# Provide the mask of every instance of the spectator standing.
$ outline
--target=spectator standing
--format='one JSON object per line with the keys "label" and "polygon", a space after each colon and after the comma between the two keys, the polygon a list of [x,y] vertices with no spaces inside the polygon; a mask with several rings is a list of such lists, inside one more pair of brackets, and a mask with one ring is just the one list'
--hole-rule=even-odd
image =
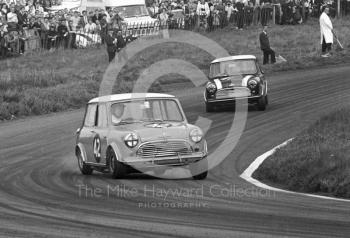
{"label": "spectator standing", "polygon": [[249,2],[248,5],[246,5],[244,9],[245,21],[246,26],[250,26],[252,24],[253,18],[253,10],[254,12],[253,3],[251,2]]}
{"label": "spectator standing", "polygon": [[9,27],[10,28],[14,30],[18,29],[17,28],[18,20],[17,14],[15,12],[15,7],[13,6],[10,7],[10,11],[11,12],[7,13],[7,23]]}
{"label": "spectator standing", "polygon": [[8,8],[7,4],[3,4],[1,10],[1,15],[5,17],[6,20],[7,18],[7,14],[9,11],[8,12]]}
{"label": "spectator standing", "polygon": [[214,29],[218,29],[220,26],[220,22],[219,9],[218,11],[217,6],[214,7],[213,20],[213,27]]}
{"label": "spectator standing", "polygon": [[96,31],[97,27],[95,23],[93,22],[91,18],[89,18],[88,21],[89,22],[85,25],[84,30],[86,33],[90,33],[94,34]]}
{"label": "spectator standing", "polygon": [[227,22],[232,23],[232,18],[234,10],[235,10],[231,3],[232,2],[228,2],[226,6],[225,5],[225,9],[227,17]]}
{"label": "spectator standing", "polygon": [[27,21],[27,15],[24,11],[24,6],[21,6],[19,11],[17,13],[18,24],[20,28],[20,29],[25,26],[25,24]]}
{"label": "spectator standing", "polygon": [[165,8],[163,8],[160,15],[159,14],[160,26],[163,28],[165,28],[167,25],[169,17],[167,12]]}
{"label": "spectator standing", "polygon": [[322,57],[329,57],[330,55],[331,48],[333,43],[333,26],[331,21],[328,15],[329,15],[329,7],[327,6],[325,6],[319,20],[320,24],[321,41],[322,47]]}
{"label": "spectator standing", "polygon": [[103,13],[102,18],[100,22],[101,32],[100,30],[101,43],[104,44],[104,37],[106,36],[108,29],[107,16],[108,15],[104,14]]}
{"label": "spectator standing", "polygon": [[76,43],[76,33],[73,26],[73,21],[71,20],[69,20],[68,25],[69,38],[68,43],[68,47],[72,49],[76,49],[77,48]]}
{"label": "spectator standing", "polygon": [[110,62],[114,59],[116,52],[117,48],[116,43],[117,45],[117,39],[113,37],[113,31],[108,31],[108,33],[105,38],[105,40],[107,47],[107,51],[109,59],[109,63]]}
{"label": "spectator standing", "polygon": [[77,11],[76,10],[71,18],[72,24],[71,22],[72,31],[76,31],[77,29],[77,27],[79,23],[80,19],[79,12]]}
{"label": "spectator standing", "polygon": [[118,53],[118,60],[121,61],[122,59],[123,58],[127,59],[126,54],[126,52],[122,50],[126,45],[126,41],[124,39],[122,35],[122,31],[120,30],[117,31],[117,35],[116,40],[117,38],[116,50]]}
{"label": "spectator standing", "polygon": [[49,20],[48,17],[44,17],[44,19],[42,20],[40,25],[41,29],[41,44],[43,48],[47,49],[47,36],[50,26]]}
{"label": "spectator standing", "polygon": [[43,8],[41,3],[39,2],[37,2],[35,7],[37,11],[38,10],[41,14],[42,13],[44,12],[44,8]]}
{"label": "spectator standing", "polygon": [[69,35],[68,30],[66,23],[66,19],[62,18],[61,20],[60,18],[60,23],[58,27],[57,26],[57,31],[58,35],[57,40],[58,43],[57,43],[60,47],[67,48],[69,39]]}
{"label": "spectator standing", "polygon": [[197,25],[199,28],[202,23],[206,29],[207,26],[207,18],[208,18],[210,13],[210,9],[208,3],[203,0],[199,0],[198,3],[196,12],[198,17]]}
{"label": "spectator standing", "polygon": [[50,50],[56,47],[56,41],[57,37],[56,26],[54,24],[50,24],[50,26],[47,36],[48,37],[47,44],[48,49],[50,49]]}
{"label": "spectator standing", "polygon": [[243,30],[244,22],[244,5],[241,0],[238,0],[237,4],[236,2],[237,14],[237,27],[239,30]]}
{"label": "spectator standing", "polygon": [[263,29],[263,31],[261,32],[259,37],[261,50],[263,51],[263,64],[267,64],[269,61],[269,56],[271,56],[271,62],[272,64],[276,62],[275,53],[271,48],[270,46],[269,39],[267,33],[267,26],[264,26]]}
{"label": "spectator standing", "polygon": [[0,59],[2,59],[8,56],[7,55],[8,50],[6,46],[6,39],[5,37],[6,33],[4,27],[4,23],[3,25],[0,21]]}
{"label": "spectator standing", "polygon": [[89,18],[87,14],[87,11],[83,10],[85,11],[82,11],[82,19],[81,17],[82,22],[81,23],[82,27],[85,27],[86,24],[88,24],[88,18]]}
{"label": "spectator standing", "polygon": [[253,13],[253,24],[256,25],[257,25],[260,20],[260,5],[257,3],[255,3]]}
{"label": "spectator standing", "polygon": [[152,5],[149,9],[149,10],[151,14],[151,15],[153,18],[157,18],[159,13],[159,8],[155,2],[154,1]]}

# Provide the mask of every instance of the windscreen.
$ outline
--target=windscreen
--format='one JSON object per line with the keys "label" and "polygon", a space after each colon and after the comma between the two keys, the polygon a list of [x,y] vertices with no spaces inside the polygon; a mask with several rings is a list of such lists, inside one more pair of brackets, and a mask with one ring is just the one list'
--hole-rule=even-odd
{"label": "windscreen", "polygon": [[254,74],[257,72],[257,68],[255,60],[230,60],[232,61],[227,61],[215,63],[211,64],[209,77],[212,78],[223,76],[230,76],[239,75]]}
{"label": "windscreen", "polygon": [[111,105],[111,116],[113,124],[133,123],[146,122],[161,122],[165,121],[176,122],[180,122],[184,121],[184,117],[178,105],[177,101],[170,99],[153,99],[151,100],[134,100],[125,102],[121,102],[115,103]]}
{"label": "windscreen", "polygon": [[145,5],[134,5],[130,6],[126,6],[118,7],[115,8],[120,15],[121,17],[125,18],[138,17],[145,16],[149,16],[149,14]]}

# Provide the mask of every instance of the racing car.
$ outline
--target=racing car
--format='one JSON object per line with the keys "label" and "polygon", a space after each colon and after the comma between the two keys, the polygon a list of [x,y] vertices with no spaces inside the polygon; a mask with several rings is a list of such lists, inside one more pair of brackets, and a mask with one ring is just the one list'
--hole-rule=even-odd
{"label": "racing car", "polygon": [[77,132],[75,153],[81,173],[89,176],[94,170],[105,173],[109,173],[115,178],[122,178],[129,173],[151,171],[157,174],[162,174],[168,169],[179,166],[189,169],[193,179],[205,179],[208,172],[207,151],[207,143],[200,128],[188,123],[179,101],[173,95],[152,93],[142,94],[134,93],[132,94],[118,94],[100,97],[90,100],[87,106],[83,122]]}
{"label": "racing car", "polygon": [[251,55],[239,55],[235,56],[231,56],[217,59],[211,62],[210,67],[209,80],[206,85],[204,93],[204,98],[207,112],[213,112],[218,106],[231,105],[235,105],[236,100],[244,99],[248,100],[248,103],[256,105],[259,110],[264,111],[268,105],[267,84],[264,74],[255,56]]}

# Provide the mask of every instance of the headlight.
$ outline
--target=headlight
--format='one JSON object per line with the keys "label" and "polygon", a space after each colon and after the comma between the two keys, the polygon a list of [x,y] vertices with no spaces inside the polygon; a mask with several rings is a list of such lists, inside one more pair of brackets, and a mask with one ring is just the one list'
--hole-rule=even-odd
{"label": "headlight", "polygon": [[126,145],[130,148],[134,148],[138,143],[139,142],[139,138],[138,138],[137,134],[133,133],[131,133],[129,134],[124,137],[124,141]]}
{"label": "headlight", "polygon": [[251,79],[247,82],[247,86],[251,89],[257,88],[255,87],[259,84],[258,83],[257,79],[253,78],[255,79]]}
{"label": "headlight", "polygon": [[216,83],[208,82],[206,86],[206,89],[209,94],[214,94],[216,92],[217,88],[215,84]]}
{"label": "headlight", "polygon": [[203,136],[203,134],[201,130],[199,129],[193,129],[190,133],[190,138],[193,142],[197,143],[201,141]]}

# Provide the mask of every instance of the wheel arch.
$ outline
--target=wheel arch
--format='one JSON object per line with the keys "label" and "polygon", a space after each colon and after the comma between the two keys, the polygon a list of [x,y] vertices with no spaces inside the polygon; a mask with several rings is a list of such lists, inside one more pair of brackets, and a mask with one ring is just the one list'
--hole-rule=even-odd
{"label": "wheel arch", "polygon": [[121,153],[119,149],[118,148],[117,144],[114,142],[110,143],[107,147],[106,152],[106,156],[111,149],[114,153],[115,153],[117,161],[121,161]]}
{"label": "wheel arch", "polygon": [[82,143],[78,143],[75,148],[75,155],[78,156],[79,154],[80,152],[81,154],[84,162],[87,162],[87,157],[85,148],[83,144]]}

